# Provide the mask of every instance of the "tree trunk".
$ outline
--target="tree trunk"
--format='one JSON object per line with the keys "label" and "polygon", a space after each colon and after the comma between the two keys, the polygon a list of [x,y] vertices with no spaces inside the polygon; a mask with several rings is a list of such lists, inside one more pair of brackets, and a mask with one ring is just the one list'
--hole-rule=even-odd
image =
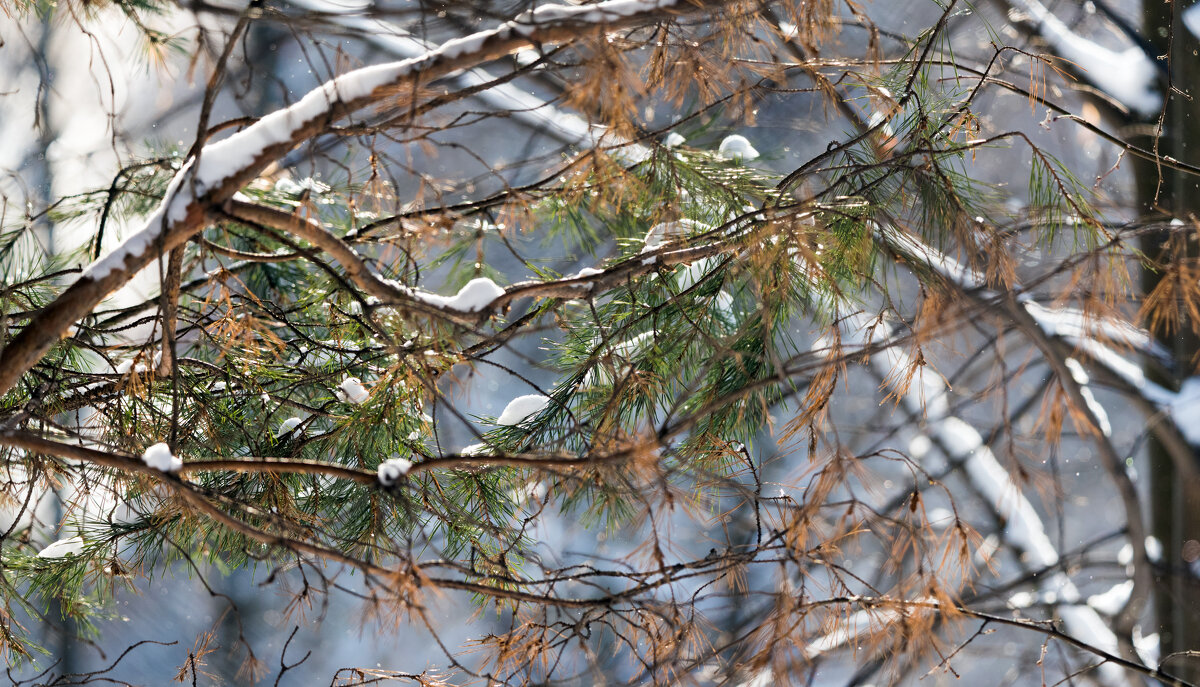
{"label": "tree trunk", "polygon": [[[1190,567],[1200,553],[1200,493],[1185,486],[1177,476],[1164,448],[1155,441],[1149,447],[1149,466],[1151,518],[1154,535],[1162,544],[1162,560],[1155,566],[1159,573],[1155,606],[1163,659],[1177,652],[1200,650],[1200,588]],[[1146,0],[1143,8],[1145,33],[1157,55],[1167,57],[1171,85],[1181,93],[1168,88],[1161,136],[1158,140],[1160,154],[1193,164],[1200,162],[1200,42],[1185,29],[1179,15],[1191,1]],[[1200,220],[1200,178],[1159,168],[1152,163],[1139,162],[1136,173],[1140,208],[1148,219],[1178,218],[1186,222]],[[1190,324],[1185,322],[1176,333],[1155,332],[1161,343],[1175,355],[1175,369],[1168,378],[1155,380],[1176,390],[1182,381],[1196,372],[1200,343]],[[1200,660],[1182,656],[1164,660],[1163,668],[1190,681],[1200,680]],[[1150,257],[1161,255],[1166,233],[1143,237],[1142,248]],[[1147,269],[1143,274],[1143,288],[1148,294],[1158,282],[1159,275]],[[1188,244],[1188,256],[1196,257],[1200,252],[1194,237]],[[1156,143],[1149,135],[1138,143],[1150,147]]]}

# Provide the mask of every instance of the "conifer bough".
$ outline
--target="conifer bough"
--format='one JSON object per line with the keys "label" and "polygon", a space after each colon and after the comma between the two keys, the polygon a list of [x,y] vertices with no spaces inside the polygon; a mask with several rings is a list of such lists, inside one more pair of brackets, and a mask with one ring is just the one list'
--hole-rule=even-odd
{"label": "conifer bough", "polygon": [[34,366],[66,330],[157,258],[184,244],[204,228],[215,212],[264,169],[300,143],[324,132],[333,122],[363,108],[394,96],[409,84],[425,83],[533,45],[568,39],[589,28],[613,29],[641,23],[670,11],[696,11],[704,4],[671,0],[607,0],[592,6],[544,5],[496,28],[449,41],[423,56],[389,64],[366,67],[336,78],[309,93],[294,105],[265,116],[246,129],[223,140],[205,145],[194,160],[187,160],[168,187],[160,208],[147,219],[144,226],[110,253],[86,268],[77,282],[39,313],[0,353],[0,394],[7,393],[26,371]]}

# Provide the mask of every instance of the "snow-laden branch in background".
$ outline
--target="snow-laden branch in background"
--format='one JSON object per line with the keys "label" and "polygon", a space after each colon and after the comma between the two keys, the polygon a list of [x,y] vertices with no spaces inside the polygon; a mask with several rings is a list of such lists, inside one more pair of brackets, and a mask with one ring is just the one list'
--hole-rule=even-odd
{"label": "snow-laden branch in background", "polygon": [[197,166],[187,165],[175,176],[159,209],[144,230],[131,236],[110,254],[85,268],[82,278],[101,279],[124,266],[124,258],[131,253],[143,253],[154,239],[159,227],[183,221],[190,203],[242,171],[254,167],[265,153],[276,146],[298,143],[296,134],[309,123],[338,115],[337,107],[369,99],[381,88],[397,84],[406,77],[426,71],[429,67],[475,53],[486,60],[488,44],[533,35],[544,26],[566,23],[599,24],[673,6],[677,0],[609,0],[597,4],[584,6],[546,5],[525,12],[498,27],[447,41],[439,46],[422,51],[410,50],[411,56],[398,62],[360,68],[331,80],[312,90],[296,103],[266,115],[247,128],[220,141],[203,146]]}
{"label": "snow-laden branch in background", "polygon": [[1184,25],[1193,35],[1194,38],[1200,39],[1200,4],[1195,4],[1183,11],[1181,18]]}
{"label": "snow-laden branch in background", "polygon": [[535,44],[569,40],[585,29],[622,27],[648,21],[668,10],[688,12],[704,8],[704,1],[681,4],[676,0],[608,0],[584,6],[546,5],[529,10],[494,28],[451,40],[424,54],[405,60],[353,70],[314,89],[295,104],[266,115],[242,131],[203,147],[196,159],[191,160],[173,177],[163,201],[139,229],[107,255],[88,266],[79,279],[36,315],[0,353],[0,395],[6,392],[49,351],[67,329],[159,256],[179,246],[201,230],[210,214],[260,173],[262,169],[300,143],[325,130],[335,119],[395,95],[396,87],[416,79],[435,80]]}
{"label": "snow-laden branch in background", "polygon": [[[927,432],[961,468],[973,486],[988,502],[1005,523],[1003,539],[1023,555],[1031,568],[1051,570],[1059,564],[1060,558],[1038,513],[974,427],[950,413],[949,391],[943,378],[928,365],[921,366],[906,352],[894,345],[870,356],[870,364],[883,376],[891,391],[910,413],[924,418]],[[1115,655],[1119,649],[1117,637],[1095,610],[1082,602],[1079,591],[1063,571],[1055,571],[1042,577],[1037,584],[1042,593],[1052,593],[1062,602],[1057,608],[1067,633],[1085,643]],[[885,345],[893,338],[891,328],[879,318],[871,318],[860,311],[840,321],[843,343],[850,349]],[[1115,665],[1105,664],[1100,667],[1102,679],[1111,684],[1121,684],[1124,672]],[[905,380],[907,371],[913,371],[911,380]]]}
{"label": "snow-laden branch in background", "polygon": [[1141,47],[1136,46],[1117,52],[1104,47],[1074,32],[1038,0],[1010,0],[1010,4],[1030,17],[1038,33],[1050,46],[1058,56],[1070,62],[1079,69],[1087,80],[1128,108],[1144,116],[1156,115],[1162,105],[1162,97],[1156,88],[1158,72],[1157,67]]}
{"label": "snow-laden branch in background", "polygon": [[[1018,287],[1014,289],[1018,301],[1048,335],[1062,339],[1091,354],[1105,365],[1112,364],[1114,373],[1124,378],[1133,379],[1140,375],[1144,384],[1139,383],[1138,388],[1145,389],[1149,397],[1157,402],[1170,393],[1147,382],[1137,366],[1122,357],[1111,347],[1114,345],[1140,351],[1166,364],[1170,363],[1171,355],[1147,331],[1121,319],[1090,315],[1080,310],[1066,307],[1047,307],[1036,302],[1031,294],[1024,292]],[[888,246],[931,270],[963,290],[979,292],[982,297],[997,297],[995,293],[990,290],[983,275],[908,233],[895,229],[875,226],[875,234]],[[1134,373],[1130,367],[1139,371]]]}
{"label": "snow-laden branch in background", "polygon": [[[638,144],[628,144],[608,133],[605,127],[591,124],[578,115],[564,111],[510,83],[499,83],[472,95],[495,111],[508,113],[511,118],[529,126],[536,131],[547,134],[568,145],[591,147],[603,143],[622,147],[615,150],[614,155],[630,163],[642,161],[649,156],[649,150]],[[373,5],[348,6],[324,0],[288,0],[291,6],[323,14],[328,21],[344,28],[355,30],[362,39],[398,57],[411,58],[430,52],[434,46],[392,23],[356,14]],[[447,76],[464,88],[479,88],[495,82],[496,77],[481,67],[461,71]]]}
{"label": "snow-laden branch in background", "polygon": [[[1174,392],[1148,379],[1141,367],[1121,353],[1117,347],[1138,351],[1168,365],[1172,356],[1145,330],[1117,318],[1091,316],[1081,310],[1065,307],[1046,307],[1035,301],[1031,295],[1018,290],[1016,296],[1018,302],[1048,336],[1064,341],[1089,358],[1092,363],[1126,384],[1150,404],[1165,409],[1179,433],[1193,446],[1200,446],[1200,376],[1185,380],[1179,392]],[[877,227],[876,232],[888,245],[931,269],[963,290],[977,291],[981,297],[993,298],[997,295],[988,290],[982,275],[908,234],[894,229],[886,231]],[[1081,390],[1091,394],[1085,383],[1081,383]]]}

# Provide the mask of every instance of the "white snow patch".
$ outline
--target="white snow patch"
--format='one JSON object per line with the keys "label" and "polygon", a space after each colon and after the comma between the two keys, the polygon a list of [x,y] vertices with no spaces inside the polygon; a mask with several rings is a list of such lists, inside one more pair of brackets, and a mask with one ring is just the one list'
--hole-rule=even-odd
{"label": "white snow patch", "polygon": [[291,435],[302,422],[301,418],[293,416],[283,421],[276,433],[276,438],[280,438]]}
{"label": "white snow patch", "polygon": [[1133,548],[1131,544],[1127,542],[1118,550],[1117,557],[1117,561],[1119,565],[1126,566],[1131,565],[1133,558]]}
{"label": "white snow patch", "polygon": [[1181,18],[1185,26],[1196,38],[1200,39],[1200,5],[1193,5],[1182,12]]}
{"label": "white snow patch", "polygon": [[145,449],[141,460],[148,466],[161,472],[174,473],[178,472],[183,466],[183,461],[172,453],[169,445],[163,442],[159,442]]}
{"label": "white snow patch", "polygon": [[355,377],[346,377],[335,391],[335,395],[339,401],[352,404],[361,404],[366,402],[369,398],[370,394],[359,378]]}
{"label": "white snow patch", "polygon": [[593,276],[603,274],[605,270],[589,267],[587,267],[580,270],[569,278],[576,279],[584,278]]}
{"label": "white snow patch", "polygon": [[530,48],[526,48],[517,51],[514,55],[514,58],[519,67],[525,68],[538,62],[542,56],[538,51]]}
{"label": "white snow patch", "polygon": [[917,434],[909,442],[908,450],[910,457],[916,460],[921,460],[928,455],[932,447],[932,443],[928,436],[924,434]]}
{"label": "white snow patch", "polygon": [[79,536],[72,537],[58,540],[45,547],[35,556],[38,558],[60,558],[77,555],[81,553],[83,548],[84,542],[83,538]]}
{"label": "white snow patch", "polygon": [[467,456],[471,457],[478,456],[490,455],[491,451],[490,447],[484,443],[476,443],[463,447],[459,452],[459,456]]}
{"label": "white snow patch", "polygon": [[1140,625],[1135,625],[1132,632],[1132,641],[1135,649],[1142,660],[1148,667],[1157,668],[1161,653],[1160,638],[1158,633],[1154,633],[1147,635],[1142,635]]}
{"label": "white snow patch", "polygon": [[677,132],[670,132],[664,139],[663,144],[666,148],[671,149],[680,146],[686,142],[686,138]]}
{"label": "white snow patch", "polygon": [[746,162],[754,160],[759,157],[759,153],[744,136],[735,134],[727,137],[722,141],[718,149],[718,155],[727,160],[738,160]]}
{"label": "white snow patch", "polygon": [[893,609],[882,609],[880,610],[861,610],[851,614],[843,621],[839,621],[837,628],[826,634],[816,638],[804,647],[804,655],[808,658],[812,659],[848,643],[855,641],[863,635],[878,632],[899,618],[899,613]]}
{"label": "white snow patch", "polygon": [[477,312],[487,309],[490,304],[504,294],[504,289],[487,277],[479,277],[471,280],[464,285],[455,296],[450,297],[400,286],[404,290],[417,299],[421,301],[437,307],[464,312]]}
{"label": "white snow patch", "polygon": [[130,359],[123,361],[114,369],[117,374],[124,375],[129,374],[131,371],[138,374],[142,374],[148,371],[149,369],[145,363],[139,362],[135,365],[134,363],[134,359]]}
{"label": "white snow patch", "polygon": [[1145,549],[1147,557],[1152,563],[1156,563],[1160,561],[1162,557],[1163,549],[1161,541],[1157,537],[1151,536],[1145,537]]}
{"label": "white snow patch", "polygon": [[397,457],[393,457],[385,461],[378,466],[377,473],[379,482],[384,486],[390,486],[394,484],[402,477],[408,474],[412,466],[412,462],[406,459]]}
{"label": "white snow patch", "polygon": [[1006,604],[1009,608],[1016,609],[1023,609],[1031,607],[1038,602],[1038,598],[1036,594],[1028,591],[1022,591],[1013,594],[1008,599]]}
{"label": "white snow patch", "polygon": [[508,403],[496,421],[497,425],[512,426],[518,425],[531,416],[541,412],[549,405],[550,399],[546,396],[538,394],[531,394],[515,398]]}
{"label": "white snow patch", "polygon": [[1101,613],[1111,616],[1115,616],[1123,610],[1131,595],[1134,587],[1133,579],[1113,585],[1108,591],[1088,597],[1087,604]]}
{"label": "white snow patch", "polygon": [[[1107,623],[1091,607],[1073,604],[1059,605],[1056,610],[1072,636],[1091,646],[1102,650],[1110,654],[1119,655],[1119,646],[1115,635]],[[1113,684],[1127,684],[1124,680],[1124,671],[1114,664],[1105,663],[1100,666],[1100,672],[1106,682]]]}
{"label": "white snow patch", "polygon": [[1080,388],[1080,393],[1089,409],[1095,417],[1101,431],[1106,438],[1112,435],[1112,427],[1105,409],[1097,400],[1089,386],[1090,379],[1080,363],[1075,358],[1066,358],[1065,364],[1073,378]]}
{"label": "white snow patch", "polygon": [[281,193],[289,195],[300,195],[304,189],[298,184],[286,177],[282,177],[276,181],[273,187],[273,191],[277,193]]}

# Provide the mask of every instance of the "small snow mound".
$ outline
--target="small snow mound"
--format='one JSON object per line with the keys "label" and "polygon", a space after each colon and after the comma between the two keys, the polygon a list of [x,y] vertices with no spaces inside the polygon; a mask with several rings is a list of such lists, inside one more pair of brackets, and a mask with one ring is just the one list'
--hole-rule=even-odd
{"label": "small snow mound", "polygon": [[1133,560],[1133,548],[1131,544],[1125,543],[1117,553],[1117,561],[1119,565],[1126,566],[1131,564]]}
{"label": "small snow mound", "polygon": [[282,422],[276,434],[276,439],[291,435],[301,423],[302,419],[298,417],[290,417]]}
{"label": "small snow mound", "polygon": [[727,137],[722,141],[718,149],[718,154],[723,158],[727,160],[739,160],[746,162],[754,160],[759,157],[759,153],[744,136],[735,134]]}
{"label": "small snow mound", "polygon": [[518,425],[531,416],[540,412],[548,406],[550,399],[544,395],[533,394],[518,397],[510,401],[496,421],[497,425],[512,426]]}
{"label": "small snow mound", "polygon": [[465,312],[477,312],[485,310],[498,298],[504,295],[504,289],[488,278],[482,277],[471,280],[464,285],[455,296],[449,297],[427,292],[415,290],[410,291],[411,295],[421,301],[438,307]]}
{"label": "small snow mound", "polygon": [[137,363],[135,367],[133,358],[122,362],[115,368],[116,373],[120,375],[126,375],[132,371],[139,374],[144,373],[148,370],[147,366],[143,363]]}
{"label": "small snow mound", "polygon": [[1139,656],[1148,667],[1155,668],[1158,666],[1161,652],[1160,639],[1158,632],[1147,635],[1142,635],[1140,625],[1135,625],[1132,634],[1132,642]]}
{"label": "small snow mound", "polygon": [[569,278],[576,279],[589,277],[605,273],[604,270],[590,267],[587,267],[580,270],[571,277]]}
{"label": "small snow mound", "polygon": [[664,139],[663,144],[666,148],[671,149],[679,146],[686,142],[686,138],[678,133],[676,132],[670,132]]}
{"label": "small snow mound", "polygon": [[366,402],[369,398],[369,392],[358,377],[347,377],[341,383],[335,393],[335,395],[339,401],[352,404],[361,404]]}
{"label": "small snow mound", "polygon": [[36,556],[38,558],[62,558],[68,556],[78,555],[82,552],[84,541],[81,536],[75,536],[69,538],[61,539],[54,542],[42,549]]}
{"label": "small snow mound", "polygon": [[491,451],[490,447],[484,443],[476,443],[463,447],[459,452],[459,456],[469,456],[469,457],[490,455]]}
{"label": "small snow mound", "polygon": [[170,447],[165,442],[159,442],[147,448],[143,454],[142,459],[147,466],[162,472],[175,473],[179,471],[183,465],[183,461],[172,453]]}
{"label": "small snow mound", "polygon": [[391,486],[397,483],[401,477],[406,476],[409,472],[412,466],[412,462],[406,459],[395,457],[385,461],[378,466],[377,473],[379,482],[384,486]]}
{"label": "small snow mound", "polygon": [[1012,609],[1024,609],[1034,605],[1038,600],[1036,595],[1027,591],[1022,591],[1014,594],[1007,599],[1007,606]]}

